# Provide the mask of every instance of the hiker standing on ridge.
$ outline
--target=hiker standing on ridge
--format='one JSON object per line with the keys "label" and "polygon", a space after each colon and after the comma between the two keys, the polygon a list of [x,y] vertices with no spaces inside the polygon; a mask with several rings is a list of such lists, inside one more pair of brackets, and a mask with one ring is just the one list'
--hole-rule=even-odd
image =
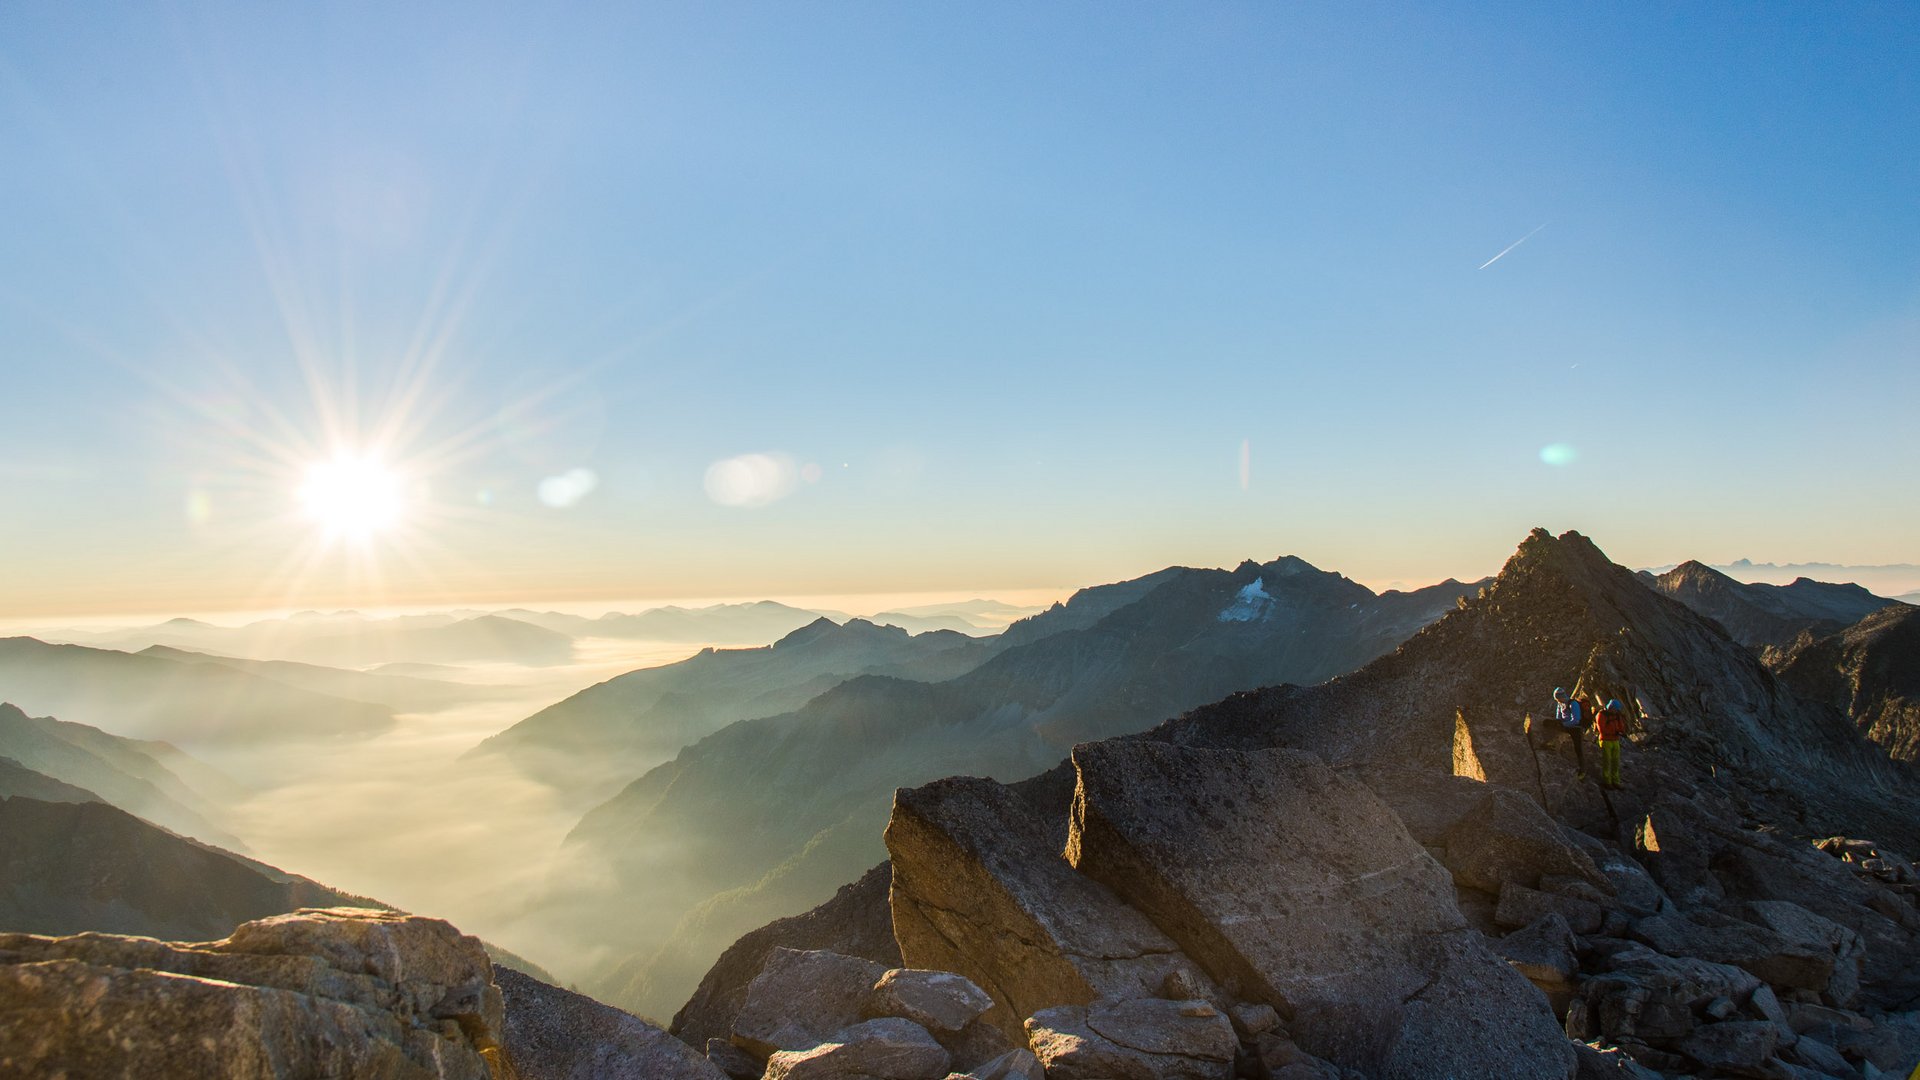
{"label": "hiker standing on ridge", "polygon": [[1621,778],[1621,741],[1626,731],[1626,711],[1620,699],[1613,698],[1598,713],[1596,720],[1596,732],[1601,753],[1601,783],[1604,788],[1618,790],[1623,786]]}
{"label": "hiker standing on ridge", "polygon": [[1584,727],[1584,710],[1580,701],[1571,697],[1565,688],[1556,687],[1553,692],[1555,706],[1554,717],[1560,728],[1567,736],[1573,747],[1576,760],[1576,779],[1585,779],[1584,755],[1582,747]]}

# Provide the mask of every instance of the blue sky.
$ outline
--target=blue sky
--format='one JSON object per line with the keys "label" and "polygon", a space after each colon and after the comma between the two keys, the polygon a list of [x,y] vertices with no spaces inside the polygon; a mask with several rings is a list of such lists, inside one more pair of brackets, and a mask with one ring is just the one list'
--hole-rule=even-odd
{"label": "blue sky", "polygon": [[[1619,560],[1920,562],[1912,409],[1920,362],[1920,15],[1904,5],[993,5],[177,5],[105,16],[76,5],[23,3],[0,12],[0,472],[0,609],[31,613],[520,598],[618,598],[1014,588],[1095,583],[1156,568],[1295,553],[1374,584],[1489,573],[1532,524],[1587,530]],[[356,543],[328,539],[298,512],[303,467],[379,433],[408,487],[402,526]],[[779,480],[755,505],[721,505],[708,481],[715,463],[751,454]],[[590,475],[561,507],[539,498],[543,480]]]}

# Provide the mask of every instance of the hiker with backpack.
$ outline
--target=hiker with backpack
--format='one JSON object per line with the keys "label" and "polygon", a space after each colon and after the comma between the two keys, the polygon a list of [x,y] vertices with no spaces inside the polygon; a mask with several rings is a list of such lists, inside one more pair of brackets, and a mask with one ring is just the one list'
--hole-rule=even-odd
{"label": "hiker with backpack", "polygon": [[1555,721],[1568,738],[1573,747],[1576,764],[1576,779],[1582,779],[1586,776],[1582,745],[1584,732],[1590,721],[1588,711],[1580,700],[1571,696],[1564,688],[1556,687],[1553,692]]}
{"label": "hiker with backpack", "polygon": [[1623,786],[1621,776],[1621,741],[1625,734],[1627,719],[1625,708],[1620,699],[1612,698],[1598,713],[1595,724],[1601,755],[1601,784],[1604,788],[1618,790]]}

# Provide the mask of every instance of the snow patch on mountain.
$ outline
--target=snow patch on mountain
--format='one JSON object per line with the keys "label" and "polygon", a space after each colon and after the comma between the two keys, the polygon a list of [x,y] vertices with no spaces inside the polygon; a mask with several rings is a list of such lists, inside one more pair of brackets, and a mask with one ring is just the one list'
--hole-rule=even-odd
{"label": "snow patch on mountain", "polygon": [[1274,603],[1273,597],[1265,591],[1262,579],[1256,578],[1239,590],[1233,603],[1221,611],[1217,617],[1219,622],[1249,622],[1265,618],[1269,615]]}

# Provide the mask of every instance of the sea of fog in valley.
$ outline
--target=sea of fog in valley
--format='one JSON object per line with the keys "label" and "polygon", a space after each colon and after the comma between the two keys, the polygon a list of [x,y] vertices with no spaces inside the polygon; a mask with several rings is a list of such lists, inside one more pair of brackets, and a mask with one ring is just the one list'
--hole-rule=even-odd
{"label": "sea of fog in valley", "polygon": [[[218,793],[202,792],[215,807],[207,816],[250,857],[349,893],[448,920],[569,980],[578,979],[595,911],[553,902],[577,895],[607,895],[610,883],[584,880],[595,873],[593,860],[563,857],[562,842],[587,809],[607,794],[530,778],[512,756],[469,754],[479,742],[582,690],[622,674],[682,661],[705,650],[763,647],[817,616],[810,610],[783,609],[715,624],[712,639],[690,639],[697,631],[677,625],[673,639],[551,632],[520,611],[511,629],[534,628],[526,643],[509,634],[450,641],[453,630],[510,614],[477,612],[379,619],[348,614],[283,618],[236,628],[180,619],[156,625],[10,629],[7,633],[80,648],[53,655],[91,665],[83,676],[67,671],[40,696],[16,676],[6,695],[29,714],[89,724],[111,734],[165,740],[234,783]],[[330,701],[399,700],[389,723],[376,730],[320,734],[280,729],[272,738],[200,737],[160,708],[151,715],[116,709],[114,694],[183,697],[184,712],[237,713],[263,728],[282,724],[274,705],[163,682],[159,692],[119,668],[211,658],[246,658],[252,675],[286,680],[299,663],[302,686],[327,688]],[[914,629],[965,626],[983,636],[1029,608],[1006,605],[963,625],[951,614],[929,616]],[[627,764],[635,777],[672,753]],[[553,615],[553,626],[586,624],[579,616]],[[75,694],[79,683],[91,683],[94,693]]]}

